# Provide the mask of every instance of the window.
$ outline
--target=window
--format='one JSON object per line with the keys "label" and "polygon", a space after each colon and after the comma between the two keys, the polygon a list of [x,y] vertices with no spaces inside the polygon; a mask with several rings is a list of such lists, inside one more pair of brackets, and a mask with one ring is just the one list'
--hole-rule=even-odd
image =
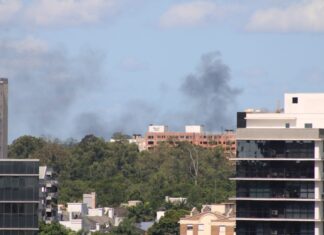
{"label": "window", "polygon": [[298,102],[298,97],[293,97],[292,99],[292,103],[295,104],[299,103]]}
{"label": "window", "polygon": [[199,224],[198,227],[198,231],[204,231],[204,224]]}
{"label": "window", "polygon": [[226,235],[226,226],[220,226],[219,235]]}
{"label": "window", "polygon": [[193,230],[193,225],[192,224],[188,224],[187,227],[187,231],[189,231]]}
{"label": "window", "polygon": [[312,128],[312,123],[305,123],[304,127],[307,128]]}
{"label": "window", "polygon": [[290,123],[286,123],[285,126],[285,128],[290,128]]}

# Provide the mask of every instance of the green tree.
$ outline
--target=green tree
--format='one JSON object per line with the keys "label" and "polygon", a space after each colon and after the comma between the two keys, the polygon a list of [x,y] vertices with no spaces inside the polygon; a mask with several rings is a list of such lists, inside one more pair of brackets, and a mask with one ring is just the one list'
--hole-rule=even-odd
{"label": "green tree", "polygon": [[155,213],[150,204],[151,203],[145,202],[147,203],[142,203],[136,206],[130,207],[128,209],[129,213],[128,214],[128,218],[132,219],[137,223],[149,221],[153,221],[155,217]]}
{"label": "green tree", "polygon": [[126,218],[120,223],[118,227],[115,228],[108,234],[113,235],[140,235],[139,229],[135,227],[134,220],[132,219],[128,219]]}
{"label": "green tree", "polygon": [[189,211],[181,209],[177,210],[170,210],[166,212],[164,217],[162,217],[158,223],[156,223],[149,229],[148,234],[151,235],[162,235],[160,234],[167,235],[179,235],[180,231],[178,221],[183,217],[189,213]]}
{"label": "green tree", "polygon": [[68,229],[67,229],[63,226],[58,223],[45,224],[43,221],[42,223],[40,223],[39,231],[39,235],[78,235],[78,233],[72,231]]}
{"label": "green tree", "polygon": [[27,158],[31,158],[32,154],[39,149],[41,149],[46,143],[46,141],[41,138],[30,136],[25,135],[20,137],[13,141],[13,142],[9,147],[8,154],[9,158],[16,158],[14,159],[21,158],[25,159]]}

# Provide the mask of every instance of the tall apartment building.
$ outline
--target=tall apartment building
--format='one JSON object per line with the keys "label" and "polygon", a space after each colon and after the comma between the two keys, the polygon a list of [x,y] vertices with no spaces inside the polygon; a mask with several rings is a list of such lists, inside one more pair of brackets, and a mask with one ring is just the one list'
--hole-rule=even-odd
{"label": "tall apartment building", "polygon": [[40,220],[45,221],[43,222],[49,223],[58,221],[58,186],[57,175],[55,171],[54,171],[52,167],[45,166],[41,166],[40,168],[39,166],[39,186],[40,190],[39,201],[40,202],[39,207],[39,216]]}
{"label": "tall apartment building", "polygon": [[278,113],[242,112],[237,114],[237,140],[236,175],[234,179],[236,183],[236,206],[237,210],[236,219],[236,235],[323,235],[323,188],[324,128],[324,94],[285,94],[285,104],[284,111]]}
{"label": "tall apartment building", "polygon": [[38,234],[38,215],[39,193],[39,161],[30,159],[0,159],[0,235],[34,235]]}
{"label": "tall apartment building", "polygon": [[226,131],[220,134],[211,134],[205,132],[203,126],[197,125],[191,125],[185,126],[185,132],[179,132],[169,131],[167,126],[161,125],[162,126],[155,125],[151,125],[148,127],[148,131],[145,135],[144,140],[144,149],[151,149],[158,145],[159,142],[164,142],[168,141],[169,143],[180,141],[187,141],[195,145],[212,148],[215,147],[220,146],[228,153],[235,153],[236,149],[236,134],[232,131]]}
{"label": "tall apartment building", "polygon": [[0,78],[0,159],[7,158],[7,154],[8,130],[8,80],[5,78]]}

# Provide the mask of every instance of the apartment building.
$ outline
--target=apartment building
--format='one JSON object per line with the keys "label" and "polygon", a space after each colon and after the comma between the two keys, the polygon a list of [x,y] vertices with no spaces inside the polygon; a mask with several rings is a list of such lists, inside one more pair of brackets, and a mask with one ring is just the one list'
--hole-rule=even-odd
{"label": "apartment building", "polygon": [[323,187],[324,123],[324,94],[291,93],[285,95],[284,110],[276,113],[253,112],[253,110],[237,113],[237,142],[236,167],[236,175],[234,179],[236,183],[236,205],[237,209],[236,218],[236,235],[243,235],[260,234],[279,235],[323,235]]}
{"label": "apartment building", "polygon": [[57,175],[55,171],[54,171],[52,167],[45,166],[41,166],[40,168],[39,166],[39,179],[40,195],[39,202],[40,200],[39,209],[39,215],[41,220],[47,223],[55,222],[58,221],[58,208],[57,204],[58,200],[58,186]]}
{"label": "apartment building", "polygon": [[169,131],[168,126],[162,125],[150,125],[147,132],[144,137],[144,149],[151,149],[158,145],[159,142],[168,142],[172,144],[179,141],[187,141],[193,144],[198,146],[211,148],[219,146],[223,148],[227,153],[235,153],[236,149],[236,136],[235,132],[231,130],[227,130],[223,133],[219,134],[214,134],[205,132],[204,127],[199,125],[191,125],[185,126],[185,132],[179,132]]}
{"label": "apartment building", "polygon": [[39,160],[25,159],[0,159],[0,235],[34,235],[38,234],[38,215],[39,193]]}
{"label": "apartment building", "polygon": [[179,223],[180,225],[180,235],[235,235],[235,205],[232,203],[222,203],[224,204],[204,205],[200,213],[196,208],[192,208],[190,215],[180,219]]}

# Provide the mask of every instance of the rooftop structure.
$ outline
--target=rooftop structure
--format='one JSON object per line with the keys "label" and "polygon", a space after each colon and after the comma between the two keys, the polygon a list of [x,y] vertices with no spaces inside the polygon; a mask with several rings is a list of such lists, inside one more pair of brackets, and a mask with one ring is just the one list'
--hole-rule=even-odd
{"label": "rooftop structure", "polygon": [[83,194],[83,204],[84,202],[87,206],[87,207],[92,209],[96,208],[96,193],[94,192],[89,193],[91,194]]}

